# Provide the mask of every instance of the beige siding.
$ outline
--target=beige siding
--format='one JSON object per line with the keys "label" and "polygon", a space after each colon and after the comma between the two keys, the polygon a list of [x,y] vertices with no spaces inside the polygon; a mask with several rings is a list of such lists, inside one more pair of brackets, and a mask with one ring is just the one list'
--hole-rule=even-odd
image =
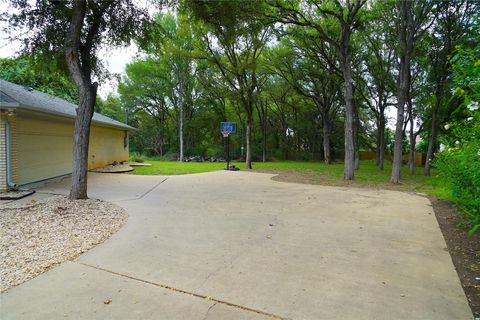
{"label": "beige siding", "polygon": [[72,166],[73,125],[67,122],[55,122],[48,120],[33,119],[21,117],[17,118],[17,141],[18,177],[16,183],[20,185],[37,181],[70,173]]}
{"label": "beige siding", "polygon": [[[62,118],[56,119],[48,119],[30,118],[23,116],[17,118],[16,133],[16,141],[15,145],[18,168],[14,181],[20,185],[71,173],[73,157],[73,138],[74,122]],[[128,147],[124,147],[125,132],[121,130],[92,126],[90,137],[89,158],[89,169],[100,167],[115,161],[119,162],[128,159]]]}
{"label": "beige siding", "polygon": [[124,143],[125,131],[109,128],[92,126],[90,134],[89,157],[89,169],[102,167],[115,161],[119,162],[128,160],[128,144],[125,148]]}
{"label": "beige siding", "polygon": [[7,183],[7,175],[6,152],[6,118],[4,115],[0,114],[0,192],[6,192],[8,188]]}

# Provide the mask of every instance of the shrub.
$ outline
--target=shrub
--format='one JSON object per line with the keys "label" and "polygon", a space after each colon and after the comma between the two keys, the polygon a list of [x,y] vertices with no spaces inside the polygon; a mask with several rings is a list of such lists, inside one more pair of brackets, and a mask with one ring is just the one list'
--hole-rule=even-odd
{"label": "shrub", "polygon": [[458,206],[460,214],[464,217],[464,223],[470,228],[469,235],[480,229],[480,108],[478,104],[480,100],[480,43],[476,48],[470,49],[457,48],[457,53],[451,60],[453,67],[453,79],[457,87],[454,92],[456,97],[461,101],[460,106],[455,111],[453,120],[444,126],[448,134],[444,136],[440,149],[441,153],[437,157],[435,162],[440,174],[452,184],[452,196]]}
{"label": "shrub", "polygon": [[130,154],[129,159],[132,162],[136,162],[143,163],[145,161],[145,157],[141,154],[137,152],[134,152]]}

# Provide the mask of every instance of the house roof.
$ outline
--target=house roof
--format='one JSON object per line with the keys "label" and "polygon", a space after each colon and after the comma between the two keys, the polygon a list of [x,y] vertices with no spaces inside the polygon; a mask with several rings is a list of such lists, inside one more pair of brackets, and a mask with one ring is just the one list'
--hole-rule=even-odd
{"label": "house roof", "polygon": [[[0,109],[10,108],[17,109],[23,109],[51,114],[76,119],[76,105],[65,100],[30,88],[19,85],[0,79]],[[135,130],[135,128],[95,112],[92,119],[92,123],[129,130]]]}

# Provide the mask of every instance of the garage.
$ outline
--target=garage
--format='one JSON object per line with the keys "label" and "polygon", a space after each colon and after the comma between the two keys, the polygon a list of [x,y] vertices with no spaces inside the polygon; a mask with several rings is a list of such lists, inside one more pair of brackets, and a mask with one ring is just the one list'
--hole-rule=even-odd
{"label": "garage", "polygon": [[[15,186],[28,184],[69,174],[72,169],[74,124],[76,113],[76,105],[62,99],[25,87],[2,80],[0,80],[0,159],[0,193]],[[95,113],[92,119],[88,163],[89,169],[102,167],[109,164],[128,160],[128,135],[136,129],[106,116]]]}

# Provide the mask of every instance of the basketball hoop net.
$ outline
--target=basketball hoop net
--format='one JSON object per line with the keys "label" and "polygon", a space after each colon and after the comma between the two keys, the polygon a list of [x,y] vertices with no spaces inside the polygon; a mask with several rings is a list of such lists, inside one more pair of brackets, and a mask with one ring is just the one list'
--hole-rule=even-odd
{"label": "basketball hoop net", "polygon": [[229,136],[230,132],[228,131],[222,131],[222,134],[224,138],[227,138]]}

